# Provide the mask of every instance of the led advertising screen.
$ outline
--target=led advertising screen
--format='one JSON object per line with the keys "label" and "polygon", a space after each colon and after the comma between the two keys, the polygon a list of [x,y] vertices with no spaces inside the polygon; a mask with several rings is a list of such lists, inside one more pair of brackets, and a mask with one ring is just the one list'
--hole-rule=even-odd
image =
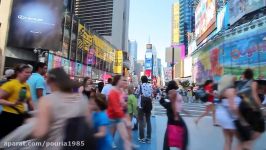
{"label": "led advertising screen", "polygon": [[10,25],[9,30],[8,45],[13,47],[26,48],[40,48],[50,50],[61,50],[62,42],[62,31],[63,9],[63,0],[13,0],[13,6],[12,11],[10,19]]}
{"label": "led advertising screen", "polygon": [[145,69],[148,70],[152,70],[152,52],[146,52],[145,59]]}
{"label": "led advertising screen", "polygon": [[266,1],[264,0],[230,0],[229,3],[230,9],[229,7],[230,17],[230,24],[233,24],[246,14],[247,14],[258,9],[263,7],[266,6]]}
{"label": "led advertising screen", "polygon": [[226,5],[218,12],[217,16],[217,20],[216,24],[217,28],[216,31],[217,33],[223,29],[226,29],[228,24],[229,24],[229,13],[228,4]]}
{"label": "led advertising screen", "polygon": [[215,28],[216,16],[216,1],[214,0],[201,0],[197,6],[195,12],[195,33],[197,40],[197,44],[198,44],[204,40]]}

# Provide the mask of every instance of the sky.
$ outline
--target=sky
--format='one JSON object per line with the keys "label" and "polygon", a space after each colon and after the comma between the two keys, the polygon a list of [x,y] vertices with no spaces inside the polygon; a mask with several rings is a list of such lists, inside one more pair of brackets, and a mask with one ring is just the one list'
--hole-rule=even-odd
{"label": "sky", "polygon": [[144,60],[145,56],[146,46],[150,38],[150,43],[156,47],[157,52],[157,56],[162,59],[163,63],[165,60],[165,48],[171,45],[171,18],[172,4],[178,0],[130,0],[129,31],[129,40],[136,40],[138,44],[138,60]]}

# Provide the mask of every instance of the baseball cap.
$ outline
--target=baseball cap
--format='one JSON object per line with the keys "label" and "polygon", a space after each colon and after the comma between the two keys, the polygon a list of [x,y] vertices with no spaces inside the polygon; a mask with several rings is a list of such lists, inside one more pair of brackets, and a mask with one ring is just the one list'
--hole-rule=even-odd
{"label": "baseball cap", "polygon": [[5,77],[7,78],[13,76],[15,73],[14,69],[7,69],[5,72]]}

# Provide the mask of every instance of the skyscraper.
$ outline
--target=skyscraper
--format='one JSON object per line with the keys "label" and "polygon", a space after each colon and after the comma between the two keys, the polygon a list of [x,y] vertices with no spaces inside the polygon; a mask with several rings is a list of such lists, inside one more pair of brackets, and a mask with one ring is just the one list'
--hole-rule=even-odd
{"label": "skyscraper", "polygon": [[123,50],[127,52],[128,50],[128,33],[129,11],[129,0],[124,0],[120,1],[116,0],[75,0],[74,7],[75,12],[74,10],[76,16],[83,21],[88,26],[101,35],[112,44],[117,48]]}
{"label": "skyscraper", "polygon": [[179,24],[180,34],[180,43],[186,44],[185,45],[186,53],[187,55],[188,47],[188,42],[187,33],[189,33],[194,32],[195,24],[194,14],[194,10],[193,6],[194,0],[179,0],[180,12]]}
{"label": "skyscraper", "polygon": [[130,63],[131,65],[130,70],[131,70],[135,72],[136,72],[136,67],[135,67],[137,63],[137,42],[135,41],[129,41],[129,49]]}
{"label": "skyscraper", "polygon": [[112,34],[112,22],[114,13],[113,9],[114,7],[113,0],[107,0],[99,2],[100,1],[90,0],[75,0],[74,9],[76,11],[74,11],[78,18],[82,19],[86,25],[87,25],[99,34],[103,36],[103,35],[107,36],[111,36]]}
{"label": "skyscraper", "polygon": [[180,42],[180,38],[179,23],[179,3],[174,3],[172,6],[172,44],[177,44]]}

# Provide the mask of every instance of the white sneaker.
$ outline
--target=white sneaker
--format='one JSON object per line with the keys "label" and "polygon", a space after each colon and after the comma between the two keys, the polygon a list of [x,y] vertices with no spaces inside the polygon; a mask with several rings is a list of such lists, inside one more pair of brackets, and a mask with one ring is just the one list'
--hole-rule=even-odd
{"label": "white sneaker", "polygon": [[132,144],[132,148],[135,149],[139,149],[140,147],[140,146],[133,143]]}
{"label": "white sneaker", "polygon": [[117,147],[115,143],[113,141],[112,145],[112,149],[116,149]]}

